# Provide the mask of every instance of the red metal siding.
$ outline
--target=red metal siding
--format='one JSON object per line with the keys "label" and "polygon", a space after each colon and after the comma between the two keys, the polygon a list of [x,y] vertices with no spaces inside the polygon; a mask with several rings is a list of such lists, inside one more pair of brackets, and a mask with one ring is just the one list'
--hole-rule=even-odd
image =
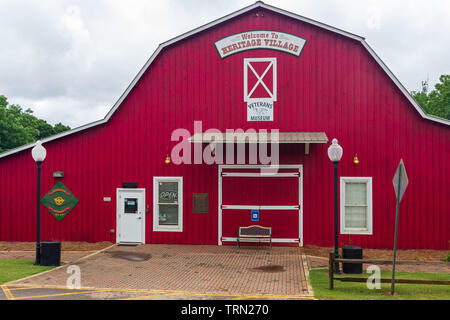
{"label": "red metal siding", "polygon": [[[344,156],[339,166],[340,176],[373,176],[373,236],[341,235],[341,244],[354,244],[369,248],[391,248],[393,241],[395,205],[392,178],[400,158],[404,159],[410,183],[401,205],[398,248],[421,248],[448,249],[450,225],[448,199],[450,133],[448,126],[423,119],[359,42],[266,10],[263,17],[248,13],[182,41],[162,51],[107,124],[101,125],[45,144],[48,156],[43,165],[43,191],[49,190],[58,180],[52,178],[52,171],[62,171],[66,174],[62,181],[79,199],[79,203],[62,222],[58,222],[43,209],[42,236],[43,240],[102,241],[115,241],[115,234],[110,235],[110,229],[116,229],[116,190],[125,181],[138,182],[146,191],[147,204],[152,211],[153,176],[182,176],[184,180],[184,224],[182,233],[153,232],[151,212],[146,219],[146,243],[217,244],[218,216],[218,166],[164,164],[165,157],[176,143],[171,142],[171,132],[179,127],[193,131],[193,121],[203,120],[203,129],[217,128],[223,131],[230,128],[279,129],[283,131],[325,131],[330,139],[336,137],[344,149]],[[312,145],[310,155],[304,155],[303,145],[280,145],[281,163],[303,165],[304,243],[330,247],[333,242],[332,166],[326,154],[328,145]],[[28,150],[0,159],[0,241],[35,241],[35,165]],[[243,100],[243,58],[276,57],[278,62],[278,100],[275,104],[274,122],[246,122],[246,105]],[[246,30],[281,30],[302,37],[308,40],[300,57],[269,50],[252,50],[221,59],[214,46],[214,41]],[[192,214],[192,193],[210,193],[210,214]],[[356,166],[351,162],[356,153],[361,162]],[[112,202],[103,202],[104,196],[112,198]]]}

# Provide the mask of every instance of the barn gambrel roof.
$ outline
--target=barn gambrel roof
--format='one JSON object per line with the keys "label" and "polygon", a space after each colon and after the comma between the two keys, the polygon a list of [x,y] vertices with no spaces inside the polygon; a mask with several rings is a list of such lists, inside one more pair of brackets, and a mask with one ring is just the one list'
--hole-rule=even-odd
{"label": "barn gambrel roof", "polygon": [[[70,130],[44,139],[42,139],[42,143],[48,142],[54,140],[100,125],[107,123],[112,116],[135,86],[152,63],[163,49],[189,37],[225,22],[238,16],[246,13],[257,8],[261,8],[302,21],[355,40],[360,42],[366,49],[379,65],[388,75],[395,84],[424,119],[429,120],[447,125],[450,125],[450,120],[434,116],[426,113],[422,108],[395,76],[365,40],[365,38],[360,36],[334,27],[308,18],[267,4],[260,0],[253,4],[183,34],[167,41],[159,45],[156,51],[155,51],[111,109],[103,119]],[[0,154],[0,158],[31,148],[36,144],[34,142],[26,145],[10,150]]]}

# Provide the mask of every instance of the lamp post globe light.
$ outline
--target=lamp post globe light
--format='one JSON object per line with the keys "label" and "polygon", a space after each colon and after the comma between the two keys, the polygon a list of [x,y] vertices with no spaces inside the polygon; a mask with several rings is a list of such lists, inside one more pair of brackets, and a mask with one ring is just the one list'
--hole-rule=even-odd
{"label": "lamp post globe light", "polygon": [[[335,259],[339,258],[339,254],[338,249],[339,248],[338,241],[338,164],[342,157],[343,153],[343,149],[338,143],[338,139],[333,139],[332,144],[328,149],[328,155],[330,159],[334,166],[334,239],[334,253]],[[334,273],[339,274],[340,272],[339,267],[339,263],[335,263],[334,268]]]}
{"label": "lamp post globe light", "polygon": [[32,156],[37,165],[37,222],[36,245],[36,256],[35,265],[40,265],[40,260],[41,256],[40,251],[40,195],[41,165],[44,160],[45,160],[46,156],[46,149],[42,145],[41,141],[37,141],[35,146],[32,150]]}

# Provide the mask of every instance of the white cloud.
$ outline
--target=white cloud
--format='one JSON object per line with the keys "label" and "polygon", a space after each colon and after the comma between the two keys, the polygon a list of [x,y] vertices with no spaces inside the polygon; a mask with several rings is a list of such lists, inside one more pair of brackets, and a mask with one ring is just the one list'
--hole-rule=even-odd
{"label": "white cloud", "polygon": [[[254,3],[254,0],[222,0],[218,1],[196,0],[189,1],[177,0],[156,1],[138,0],[123,1],[119,0],[43,0],[37,1],[15,0],[0,0],[0,92],[8,97],[10,101],[35,110],[35,114],[52,123],[62,122],[73,127],[103,118],[159,44],[185,32]],[[450,3],[445,0],[431,0],[426,2],[413,0],[396,1],[380,0],[359,1],[313,0],[267,0],[266,3],[328,24],[365,37],[369,43],[393,72],[409,90],[418,89],[420,82],[428,77],[433,85],[441,74],[450,72],[450,44],[447,40],[450,33]]]}

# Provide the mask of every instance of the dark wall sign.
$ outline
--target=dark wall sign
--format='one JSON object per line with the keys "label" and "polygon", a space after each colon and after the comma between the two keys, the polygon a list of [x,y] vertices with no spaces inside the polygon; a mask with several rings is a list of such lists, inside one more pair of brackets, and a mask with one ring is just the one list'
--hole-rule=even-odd
{"label": "dark wall sign", "polygon": [[136,182],[123,182],[122,185],[123,188],[130,188],[134,189],[138,188],[138,183]]}
{"label": "dark wall sign", "polygon": [[193,194],[193,213],[209,213],[209,194]]}

